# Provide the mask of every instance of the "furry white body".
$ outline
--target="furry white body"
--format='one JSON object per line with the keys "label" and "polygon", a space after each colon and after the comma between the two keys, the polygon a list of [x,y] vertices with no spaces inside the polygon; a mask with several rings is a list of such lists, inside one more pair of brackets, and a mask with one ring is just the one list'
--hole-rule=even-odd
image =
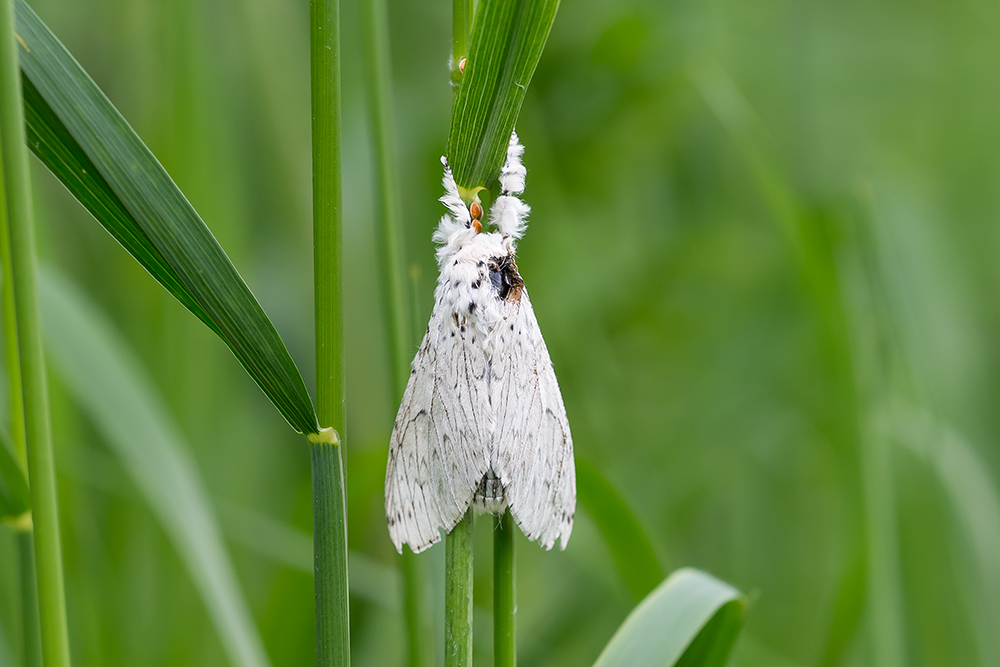
{"label": "furry white body", "polygon": [[564,549],[572,529],[575,504],[575,473],[571,435],[556,377],[526,291],[514,263],[515,242],[523,233],[528,207],[516,196],[524,187],[524,169],[520,162],[521,147],[514,136],[500,180],[502,193],[493,204],[490,220],[498,232],[477,234],[446,167],[444,202],[449,209],[436,234],[440,272],[430,322],[414,362],[391,438],[386,481],[386,511],[391,539],[400,552],[404,543],[417,553],[441,539],[440,528],[450,532],[471,505],[478,511],[498,513],[508,507],[525,535],[550,549],[558,539]]}

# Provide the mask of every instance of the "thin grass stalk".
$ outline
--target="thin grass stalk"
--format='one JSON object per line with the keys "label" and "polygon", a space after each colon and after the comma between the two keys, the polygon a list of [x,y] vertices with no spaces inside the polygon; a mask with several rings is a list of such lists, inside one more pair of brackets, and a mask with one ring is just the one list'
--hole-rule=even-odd
{"label": "thin grass stalk", "polygon": [[[445,608],[445,667],[468,667],[472,665],[473,634],[473,541],[474,513],[471,507],[462,519],[446,537]],[[453,0],[452,82],[456,93],[461,79],[460,63],[467,55],[472,22],[473,5],[472,0]]]}
{"label": "thin grass stalk", "polygon": [[313,0],[310,4],[310,38],[314,243],[314,278],[317,398],[317,408],[319,419],[329,437],[310,437],[313,473],[315,586],[316,594],[316,664],[323,667],[350,665],[346,514],[343,461],[338,433],[344,433],[343,309],[341,275],[342,229],[341,116],[339,14],[339,0]]}
{"label": "thin grass stalk", "polygon": [[505,511],[497,520],[497,525],[494,534],[494,610],[493,618],[494,626],[494,667],[516,667],[516,578],[515,555],[515,528],[510,511]]}
{"label": "thin grass stalk", "polygon": [[10,395],[11,433],[15,454],[22,466],[27,466],[24,424],[23,400],[13,287],[9,228],[2,161],[0,161],[0,266],[2,284],[0,284],[0,301],[2,305],[4,342]]}
{"label": "thin grass stalk", "polygon": [[34,557],[33,534],[29,528],[16,532],[16,538],[19,566],[19,581],[22,628],[22,663],[24,667],[42,667],[42,655],[39,622],[39,614]]}
{"label": "thin grass stalk", "polygon": [[375,155],[377,200],[377,209],[382,279],[386,307],[385,312],[389,338],[393,397],[395,402],[401,398],[409,376],[411,359],[414,351],[405,273],[405,255],[394,154],[395,146],[392,118],[393,103],[391,81],[390,47],[388,41],[388,21],[385,0],[365,0],[362,4],[362,18],[368,75],[366,79]]}
{"label": "thin grass stalk", "polygon": [[[376,167],[377,209],[384,309],[388,339],[391,374],[392,403],[396,404],[401,398],[407,382],[413,350],[412,322],[404,272],[405,252],[398,195],[398,183],[395,165],[395,147],[392,118],[393,101],[388,19],[385,0],[367,0],[362,3],[362,25],[367,68],[366,89],[368,94]],[[426,587],[427,583],[424,562],[411,552],[405,550],[400,560],[403,579],[404,614],[407,632],[408,660],[409,667],[422,667],[429,664],[430,652]]]}
{"label": "thin grass stalk", "polygon": [[431,634],[428,622],[429,616],[427,596],[427,571],[424,559],[408,550],[405,550],[400,558],[403,588],[404,615],[407,633],[408,666],[413,667],[423,667],[431,664]]}
{"label": "thin grass stalk", "polygon": [[865,525],[868,555],[869,608],[873,663],[884,667],[902,667],[907,664],[904,638],[905,634],[900,603],[902,597],[898,575],[899,569],[891,454],[891,442],[871,425],[867,425],[860,439],[860,458],[865,510]]}
{"label": "thin grass stalk", "polygon": [[37,296],[36,254],[19,69],[15,44],[13,3],[9,0],[0,0],[0,137],[6,198],[11,261],[11,280],[24,405],[24,428],[31,500],[42,649],[45,663],[49,667],[68,667],[70,659],[60,541],[55,473],[48,400]]}
{"label": "thin grass stalk", "polygon": [[446,537],[445,644],[445,667],[471,667],[473,647],[473,540],[474,514],[471,507],[464,517]]}
{"label": "thin grass stalk", "polygon": [[[2,304],[4,340],[7,366],[14,455],[26,470],[27,465],[24,426],[23,402],[12,277],[10,243],[3,163],[0,159],[0,269],[2,276],[0,287],[0,300]],[[29,513],[16,529],[17,559],[16,564],[19,580],[22,639],[22,664],[26,667],[41,667],[41,650],[33,540]]]}
{"label": "thin grass stalk", "polygon": [[314,521],[314,565],[316,608],[316,643],[317,665],[323,667],[342,667],[350,664],[348,597],[348,568],[346,556],[346,504],[343,489],[343,467],[339,444],[318,442],[311,445]]}

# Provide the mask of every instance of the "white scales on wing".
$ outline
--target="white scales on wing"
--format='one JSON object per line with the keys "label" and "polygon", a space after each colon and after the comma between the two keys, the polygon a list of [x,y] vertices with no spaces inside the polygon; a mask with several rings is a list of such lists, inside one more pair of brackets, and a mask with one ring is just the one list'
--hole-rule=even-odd
{"label": "white scales on wing", "polygon": [[[507,507],[525,535],[550,550],[558,540],[564,549],[572,529],[576,498],[572,438],[557,380],[525,287],[515,263],[515,244],[523,236],[529,207],[518,196],[524,189],[526,171],[520,159],[524,149],[513,134],[499,179],[500,193],[491,207],[489,222],[497,231],[485,233],[461,198],[445,159],[443,204],[449,209],[434,235],[440,271],[430,323],[416,356],[391,437],[386,479],[385,506],[391,540],[401,553],[404,542],[416,553],[441,540],[440,530],[451,531],[471,506],[478,512],[500,513]],[[481,207],[473,203],[473,212],[481,216]]]}

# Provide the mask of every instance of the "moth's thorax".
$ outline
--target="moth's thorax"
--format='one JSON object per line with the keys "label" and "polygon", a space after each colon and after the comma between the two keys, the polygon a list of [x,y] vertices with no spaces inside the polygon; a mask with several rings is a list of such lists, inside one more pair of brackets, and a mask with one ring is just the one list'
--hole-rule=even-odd
{"label": "moth's thorax", "polygon": [[451,315],[448,319],[464,334],[470,328],[478,340],[474,341],[490,354],[492,350],[492,335],[499,325],[514,313],[523,290],[523,285],[514,262],[513,249],[509,240],[496,233],[479,234],[453,255],[441,268],[436,295],[437,306]]}

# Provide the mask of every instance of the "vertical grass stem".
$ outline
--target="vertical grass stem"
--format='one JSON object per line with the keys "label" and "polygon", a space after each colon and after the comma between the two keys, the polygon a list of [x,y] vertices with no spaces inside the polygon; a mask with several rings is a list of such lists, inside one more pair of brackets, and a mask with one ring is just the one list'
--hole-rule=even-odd
{"label": "vertical grass stem", "polygon": [[20,79],[15,42],[13,4],[10,0],[0,0],[0,135],[11,259],[10,265],[24,408],[24,429],[31,496],[40,627],[44,660],[47,667],[67,667],[70,659],[59,529],[57,495],[47,389],[37,296],[36,255]]}
{"label": "vertical grass stem", "polygon": [[[312,0],[310,4],[310,44],[312,135],[315,323],[316,346],[317,410],[321,424],[340,433],[344,432],[343,312],[341,275],[342,233],[341,121],[339,0]],[[314,492],[314,542],[316,605],[316,643],[317,665],[324,667],[350,665],[346,516],[343,462],[339,438],[334,431],[324,431],[329,437],[310,437]]]}
{"label": "vertical grass stem", "polygon": [[[445,667],[468,667],[472,666],[473,616],[473,537],[474,515],[471,507],[462,519],[446,537],[445,610]],[[467,54],[472,22],[473,0],[453,0],[453,27],[452,70],[451,80],[456,94],[462,75],[460,64]]]}
{"label": "vertical grass stem", "polygon": [[0,283],[0,302],[2,306],[4,343],[10,393],[11,435],[14,447],[14,452],[22,466],[27,466],[24,426],[23,400],[13,287],[9,227],[2,160],[0,160],[0,262],[2,273],[2,283]]}
{"label": "vertical grass stem", "polygon": [[[401,399],[409,374],[410,362],[413,352],[412,324],[404,272],[405,254],[398,196],[398,185],[394,156],[392,84],[388,18],[385,0],[365,0],[362,4],[362,23],[367,74],[366,81],[376,166],[377,210],[385,321],[388,335],[393,405]],[[405,551],[400,561],[403,580],[404,615],[407,629],[408,663],[409,667],[422,667],[429,664],[430,652],[427,623],[426,576],[423,562],[409,551]]]}
{"label": "vertical grass stem", "polygon": [[20,591],[22,628],[22,663],[24,667],[42,667],[42,660],[39,625],[39,613],[34,558],[33,536],[31,530],[19,530],[16,535],[18,558],[20,565],[18,574]]}
{"label": "vertical grass stem", "polygon": [[[0,158],[0,270],[2,274],[0,285],[0,301],[2,305],[3,331],[10,397],[11,432],[14,448],[14,454],[22,467],[27,468],[24,422],[23,401],[12,276],[10,242],[3,162]],[[16,530],[17,562],[22,631],[22,666],[27,667],[41,667],[41,652],[33,534],[29,525]]]}
{"label": "vertical grass stem", "polygon": [[515,528],[510,511],[506,511],[498,519],[494,537],[494,667],[514,667],[516,663],[516,582],[515,551]]}
{"label": "vertical grass stem", "polygon": [[316,643],[317,665],[324,667],[350,665],[348,599],[348,567],[346,555],[346,505],[343,484],[343,465],[339,444],[320,442],[311,444],[314,521],[314,564],[316,607]]}
{"label": "vertical grass stem", "polygon": [[473,512],[470,508],[465,516],[446,537],[445,628],[445,667],[472,667],[473,580],[473,537],[474,519]]}
{"label": "vertical grass stem", "polygon": [[432,664],[431,659],[430,631],[428,625],[429,612],[427,598],[427,579],[425,561],[405,548],[400,560],[403,583],[404,616],[407,630],[408,667],[421,667]]}

